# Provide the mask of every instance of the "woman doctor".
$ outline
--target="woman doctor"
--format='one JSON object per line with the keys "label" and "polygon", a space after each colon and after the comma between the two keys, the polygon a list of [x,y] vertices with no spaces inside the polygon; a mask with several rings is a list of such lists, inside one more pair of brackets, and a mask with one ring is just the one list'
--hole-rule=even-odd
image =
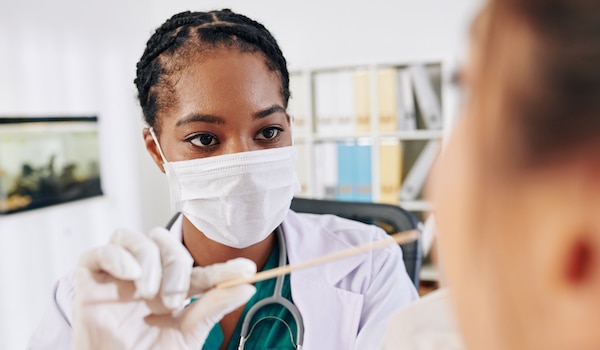
{"label": "woman doctor", "polygon": [[[134,349],[161,348],[182,349],[237,349],[242,325],[250,308],[262,299],[279,293],[288,302],[271,304],[259,309],[245,326],[246,348],[362,349],[376,348],[381,341],[387,318],[398,308],[419,297],[405,270],[401,251],[397,245],[293,273],[278,281],[272,280],[220,289],[210,289],[221,281],[252,275],[255,271],[272,268],[282,263],[294,264],[360,244],[387,238],[386,234],[378,228],[328,215],[298,214],[288,209],[297,190],[290,118],[286,112],[289,78],[285,60],[274,38],[264,26],[244,16],[228,10],[206,12],[184,12],[171,17],[152,35],[137,67],[136,84],[147,127],[143,132],[147,150],[169,181],[172,209],[182,213],[168,230],[156,228],[147,236],[119,229],[109,244],[84,254],[76,272],[58,282],[48,315],[32,338],[30,348],[57,348]],[[199,294],[200,298],[188,304],[189,297]]]}

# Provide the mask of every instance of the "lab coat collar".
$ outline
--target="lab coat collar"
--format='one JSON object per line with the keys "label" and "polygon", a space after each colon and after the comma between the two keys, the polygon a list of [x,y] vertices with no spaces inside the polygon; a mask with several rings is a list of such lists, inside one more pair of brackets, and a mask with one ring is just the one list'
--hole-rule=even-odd
{"label": "lab coat collar", "polygon": [[[292,265],[310,260],[350,248],[353,246],[346,240],[342,240],[331,231],[323,227],[322,215],[321,217],[321,226],[310,220],[302,219],[298,216],[308,214],[299,214],[290,210],[282,225],[286,240],[289,263]],[[365,260],[369,253],[364,253],[328,262],[324,264],[296,271],[294,275],[314,282],[324,278],[327,285],[334,286]],[[336,220],[336,216],[331,219]]]}
{"label": "lab coat collar", "polygon": [[[282,225],[286,240],[288,259],[290,264],[295,264],[318,258],[322,256],[350,248],[352,245],[346,241],[342,240],[332,232],[310,220],[300,220],[299,214],[290,209]],[[303,279],[307,278],[312,281],[317,281],[325,278],[325,283],[330,286],[333,286],[347,275],[364,261],[367,253],[365,253],[325,263],[326,265],[307,268],[294,273]],[[182,215],[179,215],[170,228],[170,232],[182,242]],[[303,247],[301,250],[295,247]]]}
{"label": "lab coat collar", "polygon": [[[309,220],[301,220],[298,213],[290,210],[282,224],[287,246],[288,259],[290,264],[296,264],[324,256],[324,255],[350,248],[352,245],[347,242],[342,240],[332,232],[324,228]],[[317,281],[324,278],[327,285],[333,286],[363,262],[366,256],[365,253],[326,263],[326,268],[321,268],[324,266],[317,266],[298,271],[295,275],[305,277],[313,281]],[[170,228],[170,232],[182,242],[182,215],[179,215]],[[296,249],[296,247],[304,247],[301,249]],[[319,235],[318,239],[315,235]]]}

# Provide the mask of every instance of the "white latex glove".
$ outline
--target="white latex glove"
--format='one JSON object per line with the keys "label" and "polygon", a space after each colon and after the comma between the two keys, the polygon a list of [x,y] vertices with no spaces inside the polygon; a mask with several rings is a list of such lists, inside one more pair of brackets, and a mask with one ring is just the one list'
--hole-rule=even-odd
{"label": "white latex glove", "polygon": [[[72,349],[82,350],[91,349],[107,350],[134,349],[201,349],[209,332],[222,317],[245,303],[255,292],[254,286],[245,284],[222,289],[211,289],[215,284],[231,279],[252,276],[256,271],[256,265],[248,259],[240,258],[202,268],[193,266],[193,259],[183,245],[162,228],[154,228],[148,236],[123,230],[117,231],[111,239],[110,244],[95,249],[83,255],[77,268]],[[204,294],[191,305],[184,307],[187,298],[200,293]]]}

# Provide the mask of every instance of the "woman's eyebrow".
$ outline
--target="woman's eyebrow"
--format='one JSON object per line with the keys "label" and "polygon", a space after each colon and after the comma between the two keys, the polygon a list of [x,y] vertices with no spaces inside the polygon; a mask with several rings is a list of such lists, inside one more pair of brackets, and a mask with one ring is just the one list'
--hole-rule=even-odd
{"label": "woman's eyebrow", "polygon": [[[202,114],[195,113],[185,116],[176,122],[176,126],[180,126],[188,124],[192,122],[200,122],[216,124],[221,125],[225,124],[224,119],[218,116],[209,114]],[[255,113],[252,118],[257,119],[263,118],[278,112],[286,113],[285,109],[281,106],[277,105],[273,105],[273,106]]]}
{"label": "woman's eyebrow", "polygon": [[285,109],[281,106],[277,105],[274,105],[266,109],[255,113],[253,117],[255,118],[253,119],[258,119],[266,117],[272,114],[280,112],[285,113],[286,113]]}
{"label": "woman's eyebrow", "polygon": [[214,115],[206,114],[190,114],[177,121],[176,126],[181,126],[193,122],[200,122],[216,124],[221,125],[226,124],[223,118]]}

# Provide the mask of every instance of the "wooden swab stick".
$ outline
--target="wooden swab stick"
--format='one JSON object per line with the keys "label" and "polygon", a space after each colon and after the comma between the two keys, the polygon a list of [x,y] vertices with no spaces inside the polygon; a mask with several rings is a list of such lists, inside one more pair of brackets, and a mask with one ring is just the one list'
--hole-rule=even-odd
{"label": "wooden swab stick", "polygon": [[287,274],[293,271],[325,263],[331,261],[355,255],[372,250],[378,249],[393,244],[405,244],[417,240],[419,236],[419,230],[408,230],[389,235],[393,239],[385,239],[361,245],[327,255],[294,265],[287,265],[259,272],[252,276],[247,278],[234,279],[217,284],[214,288],[225,288],[244,283],[253,283],[264,280]]}

